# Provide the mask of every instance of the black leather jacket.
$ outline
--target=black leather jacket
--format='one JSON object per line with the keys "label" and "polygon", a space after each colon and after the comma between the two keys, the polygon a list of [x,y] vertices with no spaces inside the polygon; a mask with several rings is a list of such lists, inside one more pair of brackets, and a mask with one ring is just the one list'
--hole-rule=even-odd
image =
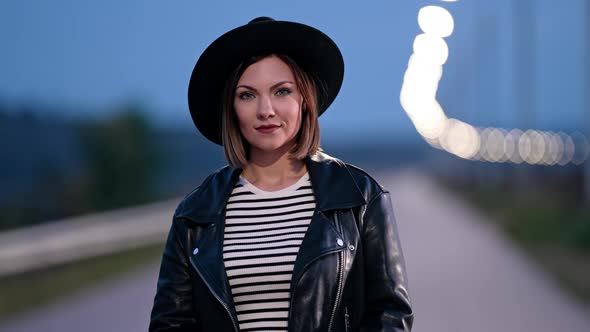
{"label": "black leather jacket", "polygon": [[[288,327],[290,331],[410,331],[414,319],[408,295],[404,262],[389,193],[363,171],[322,153],[305,159],[316,200],[316,209],[296,259],[291,286],[291,298]],[[149,331],[168,331],[215,332],[238,331],[236,315],[222,257],[225,207],[229,195],[240,174],[240,170],[226,166],[209,176],[201,186],[187,196],[176,210],[163,255]]]}

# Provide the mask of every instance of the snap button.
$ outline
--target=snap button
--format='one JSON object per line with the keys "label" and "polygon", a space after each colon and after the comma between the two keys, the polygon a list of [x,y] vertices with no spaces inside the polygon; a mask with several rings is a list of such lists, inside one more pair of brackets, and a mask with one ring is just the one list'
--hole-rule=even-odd
{"label": "snap button", "polygon": [[351,244],[348,246],[348,248],[350,251],[354,251],[355,250],[355,246]]}
{"label": "snap button", "polygon": [[196,255],[199,251],[198,247],[197,249],[196,247],[193,251],[193,255]]}
{"label": "snap button", "polygon": [[341,239],[337,239],[337,241],[336,241],[338,245],[339,246],[343,246],[344,244],[343,240]]}

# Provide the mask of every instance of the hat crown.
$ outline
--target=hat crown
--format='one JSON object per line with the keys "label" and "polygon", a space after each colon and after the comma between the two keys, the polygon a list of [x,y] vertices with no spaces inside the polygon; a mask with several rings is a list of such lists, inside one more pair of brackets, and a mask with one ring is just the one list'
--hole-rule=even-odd
{"label": "hat crown", "polygon": [[249,22],[247,23],[249,24],[263,22],[272,21],[276,21],[273,18],[265,16],[261,16],[253,19]]}

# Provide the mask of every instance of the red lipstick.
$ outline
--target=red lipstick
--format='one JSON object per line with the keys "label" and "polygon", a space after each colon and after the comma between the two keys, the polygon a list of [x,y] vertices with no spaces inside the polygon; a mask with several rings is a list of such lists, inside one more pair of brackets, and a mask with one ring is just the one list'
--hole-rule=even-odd
{"label": "red lipstick", "polygon": [[271,133],[273,132],[281,126],[275,125],[264,125],[255,128],[258,132],[263,133]]}

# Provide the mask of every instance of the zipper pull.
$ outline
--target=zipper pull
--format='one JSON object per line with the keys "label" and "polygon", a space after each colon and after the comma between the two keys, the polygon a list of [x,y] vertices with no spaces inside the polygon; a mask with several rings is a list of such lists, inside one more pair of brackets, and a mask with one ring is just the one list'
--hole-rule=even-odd
{"label": "zipper pull", "polygon": [[345,315],[344,313],[345,323],[345,332],[349,332],[350,330],[350,326],[349,317],[348,308],[346,305],[344,308]]}

